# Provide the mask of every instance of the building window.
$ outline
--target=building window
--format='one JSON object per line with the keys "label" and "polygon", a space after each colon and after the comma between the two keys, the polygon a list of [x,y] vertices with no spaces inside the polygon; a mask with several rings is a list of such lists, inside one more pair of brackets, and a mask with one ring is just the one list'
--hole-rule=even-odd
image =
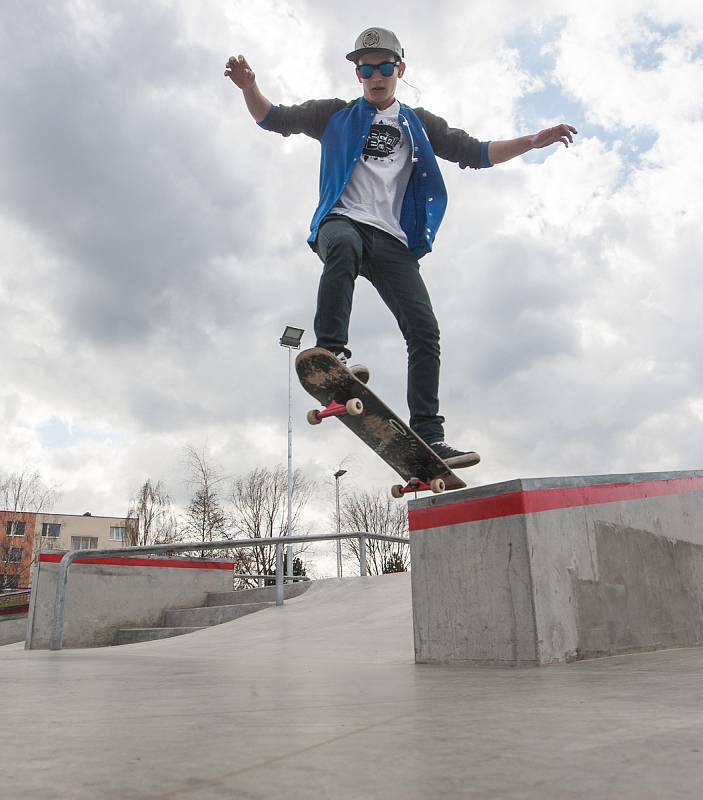
{"label": "building window", "polygon": [[7,575],[0,574],[0,589],[5,589],[10,590],[19,588],[19,575]]}
{"label": "building window", "polygon": [[6,536],[25,536],[25,527],[26,523],[24,521],[14,520],[8,520],[6,524]]}
{"label": "building window", "polygon": [[23,549],[20,547],[12,547],[7,549],[3,555],[3,561],[6,563],[19,563],[22,561]]}
{"label": "building window", "polygon": [[111,526],[110,529],[109,539],[112,541],[116,541],[123,542],[126,537],[126,527]]}
{"label": "building window", "polygon": [[71,548],[74,550],[97,549],[98,543],[98,537],[87,537],[71,536]]}
{"label": "building window", "polygon": [[61,523],[43,523],[41,533],[42,537],[57,538],[60,536]]}

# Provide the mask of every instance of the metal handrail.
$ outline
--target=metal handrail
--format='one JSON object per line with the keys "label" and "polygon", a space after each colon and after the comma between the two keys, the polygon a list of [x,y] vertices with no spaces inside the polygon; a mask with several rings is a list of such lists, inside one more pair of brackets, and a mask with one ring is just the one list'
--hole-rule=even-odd
{"label": "metal handrail", "polygon": [[367,576],[366,559],[366,540],[370,539],[407,544],[409,538],[405,537],[358,532],[334,534],[318,534],[306,536],[261,537],[257,538],[203,542],[138,546],[116,549],[90,550],[76,550],[65,553],[59,565],[60,570],[57,578],[56,597],[50,645],[50,650],[61,650],[63,645],[64,614],[67,593],[68,575],[71,566],[75,561],[105,557],[130,556],[150,553],[171,553],[198,550],[242,549],[251,547],[276,545],[276,606],[282,606],[284,601],[283,546],[289,544],[297,544],[357,538],[359,543],[360,576]]}

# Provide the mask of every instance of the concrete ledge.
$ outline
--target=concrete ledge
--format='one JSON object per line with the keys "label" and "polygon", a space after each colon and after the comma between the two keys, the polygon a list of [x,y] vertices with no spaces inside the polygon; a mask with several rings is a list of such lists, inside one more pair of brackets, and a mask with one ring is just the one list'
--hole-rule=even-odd
{"label": "concrete ledge", "polygon": [[117,631],[114,642],[114,646],[159,640],[187,634],[206,629],[204,627],[171,627],[149,628],[137,628],[121,629]]}
{"label": "concrete ledge", "polygon": [[0,616],[0,646],[24,641],[26,637],[28,615],[26,612],[12,615],[8,614]]}
{"label": "concrete ledge", "polygon": [[703,471],[517,480],[410,502],[409,509],[415,649],[417,662],[541,665],[621,653],[700,644],[703,640]]}
{"label": "concrete ledge", "polygon": [[[275,602],[276,596],[276,586],[269,586],[260,588],[244,589],[220,593],[209,593],[207,600],[207,605],[212,606],[234,605],[234,604],[258,602]],[[298,581],[290,583],[285,583],[283,587],[284,599],[291,599],[304,593],[311,585],[312,581]]]}
{"label": "concrete ledge", "polygon": [[220,606],[207,606],[195,608],[172,609],[165,612],[163,618],[163,622],[166,627],[190,627],[218,625],[265,609],[274,606],[275,602],[263,602],[261,603],[243,603]]}
{"label": "concrete ledge", "polygon": [[[224,592],[232,587],[234,562],[217,560],[177,558],[165,559],[111,557],[75,562],[69,573],[64,625],[64,648],[111,646],[118,630],[130,627],[157,627],[166,609],[186,606],[204,606],[209,592]],[[26,649],[49,649],[59,562],[62,555],[42,554],[35,569]]]}

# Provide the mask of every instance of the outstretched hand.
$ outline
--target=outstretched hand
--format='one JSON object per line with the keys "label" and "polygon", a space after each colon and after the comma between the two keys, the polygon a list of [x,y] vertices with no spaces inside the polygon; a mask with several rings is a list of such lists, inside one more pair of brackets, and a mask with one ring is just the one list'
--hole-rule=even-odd
{"label": "outstretched hand", "polygon": [[249,89],[255,85],[255,74],[242,54],[237,57],[232,56],[228,60],[225,67],[224,76],[230,78],[235,85],[242,90]]}
{"label": "outstretched hand", "polygon": [[539,149],[558,142],[562,143],[568,148],[569,144],[573,142],[572,134],[577,134],[577,130],[573,126],[566,124],[561,124],[541,131],[532,137],[532,148]]}

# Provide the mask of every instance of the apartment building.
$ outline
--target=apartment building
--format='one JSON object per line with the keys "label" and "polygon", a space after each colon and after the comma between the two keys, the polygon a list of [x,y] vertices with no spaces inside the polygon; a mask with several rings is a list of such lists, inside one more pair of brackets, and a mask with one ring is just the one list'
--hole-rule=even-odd
{"label": "apartment building", "polygon": [[51,550],[109,549],[123,547],[126,534],[126,520],[122,517],[93,516],[90,512],[82,515],[68,515],[64,514],[0,511],[0,590],[22,588],[30,586],[32,565],[37,554]]}

